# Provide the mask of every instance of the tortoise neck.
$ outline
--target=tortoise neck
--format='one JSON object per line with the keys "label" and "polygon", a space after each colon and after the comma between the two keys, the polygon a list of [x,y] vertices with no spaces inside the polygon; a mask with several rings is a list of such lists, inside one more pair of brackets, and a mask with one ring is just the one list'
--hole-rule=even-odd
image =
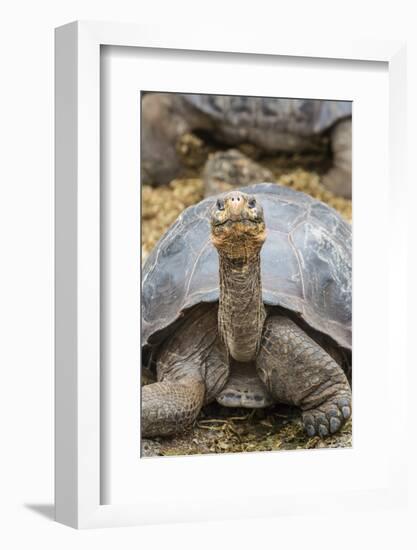
{"label": "tortoise neck", "polygon": [[246,362],[254,359],[259,348],[266,312],[263,304],[262,295],[260,251],[248,257],[236,258],[231,258],[219,251],[220,275],[220,290],[218,319],[220,335],[230,355],[237,361]]}

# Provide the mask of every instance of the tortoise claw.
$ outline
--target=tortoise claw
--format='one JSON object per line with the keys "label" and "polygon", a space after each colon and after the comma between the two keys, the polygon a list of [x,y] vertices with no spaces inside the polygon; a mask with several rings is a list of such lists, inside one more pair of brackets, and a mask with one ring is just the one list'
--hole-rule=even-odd
{"label": "tortoise claw", "polygon": [[336,432],[341,428],[342,422],[336,417],[331,417],[330,420],[330,433],[332,434]]}
{"label": "tortoise claw", "polygon": [[308,424],[304,426],[309,437],[313,437],[314,436],[316,432],[313,424]]}
{"label": "tortoise claw", "polygon": [[343,407],[342,408],[342,413],[344,418],[347,419],[351,416],[351,412],[350,407],[346,406],[345,406]]}
{"label": "tortoise claw", "polygon": [[318,430],[320,437],[324,437],[328,435],[329,433],[328,429],[325,424],[320,424]]}

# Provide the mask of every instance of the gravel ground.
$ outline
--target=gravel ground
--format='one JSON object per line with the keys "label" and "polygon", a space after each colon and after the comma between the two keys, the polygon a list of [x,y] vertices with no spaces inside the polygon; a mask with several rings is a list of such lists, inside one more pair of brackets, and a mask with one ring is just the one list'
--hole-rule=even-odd
{"label": "gravel ground", "polygon": [[168,456],[219,453],[314,449],[315,448],[346,448],[352,446],[352,426],[350,420],[343,428],[341,432],[323,440],[318,437],[309,438],[303,432],[299,413],[296,409],[279,405],[267,409],[251,411],[247,409],[225,409],[214,403],[202,411],[194,427],[189,431],[174,437],[167,438],[143,439],[142,444],[142,456]]}

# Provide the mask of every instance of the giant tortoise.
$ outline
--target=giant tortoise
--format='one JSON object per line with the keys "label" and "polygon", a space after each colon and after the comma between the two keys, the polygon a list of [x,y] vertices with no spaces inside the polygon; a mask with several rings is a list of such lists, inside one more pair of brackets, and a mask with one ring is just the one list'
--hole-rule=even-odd
{"label": "giant tortoise", "polygon": [[318,435],[323,437],[339,430],[351,414],[350,364],[351,360],[351,228],[335,210],[303,193],[272,183],[265,183],[236,190],[206,199],[184,211],[161,239],[144,265],[142,287],[142,357],[156,368],[157,382],[142,387],[142,436],[149,437],[174,434],[192,426],[203,405],[215,401],[226,407],[262,408],[278,402],[301,408],[303,424],[308,436]]}
{"label": "giant tortoise", "polygon": [[147,93],[142,100],[142,178],[144,182],[159,184],[167,183],[180,173],[181,161],[177,151],[177,144],[180,137],[189,132],[202,133],[219,142],[229,145],[251,143],[265,153],[327,151],[330,142],[332,165],[323,178],[323,183],[336,194],[351,197],[351,121],[352,111],[351,102],[343,101],[300,99],[286,99],[216,95]]}

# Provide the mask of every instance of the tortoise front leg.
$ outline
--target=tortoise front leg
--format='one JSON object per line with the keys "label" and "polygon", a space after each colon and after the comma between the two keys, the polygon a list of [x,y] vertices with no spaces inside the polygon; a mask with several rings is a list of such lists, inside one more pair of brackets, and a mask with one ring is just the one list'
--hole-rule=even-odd
{"label": "tortoise front leg", "polygon": [[147,437],[171,435],[182,431],[192,426],[203,405],[213,400],[222,389],[228,377],[229,369],[226,351],[218,336],[217,319],[217,308],[210,304],[204,304],[188,314],[186,322],[164,344],[157,357],[157,382],[142,387],[142,436]]}
{"label": "tortoise front leg", "polygon": [[260,349],[257,361],[258,373],[270,392],[277,401],[301,407],[304,427],[309,436],[319,435],[323,437],[331,433],[337,432],[351,415],[351,388],[342,369],[325,350],[312,339],[296,324],[286,317],[274,316],[266,320]]}
{"label": "tortoise front leg", "polygon": [[189,126],[178,112],[178,98],[173,94],[159,94],[149,93],[142,98],[142,128],[141,175],[142,182],[150,184],[164,184],[175,178],[181,169],[181,165],[176,150],[176,142],[181,135],[189,131]]}
{"label": "tortoise front leg", "polygon": [[147,385],[142,388],[142,437],[149,437],[169,435],[180,432],[192,426],[200,411],[203,404],[205,392],[205,387],[203,381],[194,378],[180,382],[175,382],[165,381]]}
{"label": "tortoise front leg", "polygon": [[142,98],[141,120],[142,124],[141,155],[141,173],[142,183],[161,184],[166,184],[179,175],[184,167],[177,150],[179,139],[185,134],[191,132],[196,128],[201,130],[210,128],[211,123],[209,118],[191,107],[180,95],[168,93],[149,93]]}

